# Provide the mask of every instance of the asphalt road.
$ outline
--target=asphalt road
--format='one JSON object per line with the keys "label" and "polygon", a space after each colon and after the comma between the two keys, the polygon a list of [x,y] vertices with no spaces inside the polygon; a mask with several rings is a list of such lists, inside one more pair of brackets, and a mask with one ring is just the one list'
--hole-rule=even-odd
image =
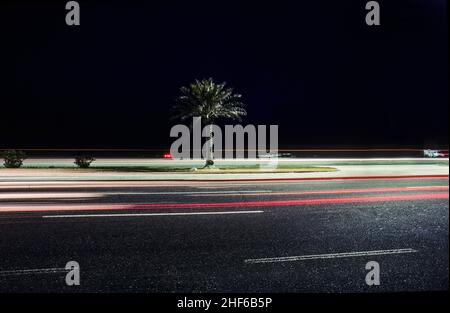
{"label": "asphalt road", "polygon": [[[448,194],[449,180],[445,178],[429,179],[391,179],[279,182],[156,182],[105,182],[11,183],[0,185],[0,292],[366,292],[429,291],[448,290]],[[63,268],[71,260],[80,264],[81,285],[69,287],[65,282],[67,271]],[[371,261],[379,262],[381,271],[381,286],[366,285],[366,264]]]}

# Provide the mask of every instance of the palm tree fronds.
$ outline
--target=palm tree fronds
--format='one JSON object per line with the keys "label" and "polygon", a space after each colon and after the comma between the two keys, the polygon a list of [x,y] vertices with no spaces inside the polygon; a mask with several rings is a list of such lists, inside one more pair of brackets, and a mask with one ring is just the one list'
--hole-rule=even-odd
{"label": "palm tree fronds", "polygon": [[234,92],[233,88],[227,88],[226,83],[216,84],[212,78],[209,79],[198,80],[186,87],[180,88],[180,95],[177,99],[175,106],[173,108],[176,113],[174,117],[178,119],[185,120],[194,117],[201,117],[207,122],[212,122],[217,119],[222,118],[226,118],[240,121],[242,117],[248,115],[241,100],[242,96]]}

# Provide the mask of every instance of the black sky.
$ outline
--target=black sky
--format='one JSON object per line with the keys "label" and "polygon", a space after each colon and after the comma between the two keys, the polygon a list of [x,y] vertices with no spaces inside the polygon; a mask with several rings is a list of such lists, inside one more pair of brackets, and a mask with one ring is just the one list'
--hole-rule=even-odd
{"label": "black sky", "polygon": [[369,28],[365,23],[365,1],[301,0],[254,1],[235,0],[81,1],[81,27],[68,27],[65,23],[65,1],[17,1],[0,2],[0,148],[164,148],[170,145],[169,131],[173,123],[170,119],[171,107],[180,87],[196,79],[213,77],[219,82],[226,81],[244,96],[249,114],[245,124],[280,124],[280,141],[283,146],[379,146],[448,147],[449,82],[447,6],[445,0],[413,0],[379,1],[382,9],[382,26]]}

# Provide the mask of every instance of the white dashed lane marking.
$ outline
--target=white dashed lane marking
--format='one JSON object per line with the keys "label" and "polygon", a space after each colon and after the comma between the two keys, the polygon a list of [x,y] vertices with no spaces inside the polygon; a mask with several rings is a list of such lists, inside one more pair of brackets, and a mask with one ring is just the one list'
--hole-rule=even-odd
{"label": "white dashed lane marking", "polygon": [[405,254],[418,253],[418,251],[410,248],[406,249],[401,249],[385,250],[371,251],[353,252],[347,253],[327,254],[315,255],[295,256],[285,257],[269,258],[253,259],[249,259],[245,260],[245,263],[250,264],[273,263],[286,262],[293,262],[313,260],[345,258],[362,257],[373,256],[388,255]]}
{"label": "white dashed lane marking", "polygon": [[95,214],[73,215],[55,215],[43,216],[44,219],[82,218],[115,218],[138,217],[152,217],[175,216],[196,216],[229,215],[233,215],[256,214],[260,214],[265,212],[263,211],[231,211],[227,212],[195,212],[173,213],[160,213],[138,214]]}

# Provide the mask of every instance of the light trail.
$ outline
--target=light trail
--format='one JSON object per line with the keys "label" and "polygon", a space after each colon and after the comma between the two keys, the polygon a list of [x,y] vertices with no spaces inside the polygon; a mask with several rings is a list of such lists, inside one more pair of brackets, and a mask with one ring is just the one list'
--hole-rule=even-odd
{"label": "light trail", "polygon": [[179,203],[127,204],[103,204],[73,205],[8,205],[0,206],[0,213],[13,212],[43,212],[66,211],[105,211],[109,210],[113,211],[118,210],[147,210],[170,209],[223,208],[275,207],[316,205],[333,204],[360,203],[405,201],[419,201],[439,199],[449,199],[449,193],[427,193],[423,194],[401,195],[368,196],[360,197],[334,198],[305,199],[291,200],[261,201],[228,202],[206,203]]}
{"label": "light trail", "polygon": [[358,181],[401,180],[434,180],[449,179],[449,175],[415,175],[413,176],[369,176],[335,177],[331,176],[327,177],[299,178],[284,178],[262,179],[255,178],[241,179],[221,179],[189,180],[157,180],[149,181],[143,180],[103,181],[99,180],[95,181],[66,181],[62,180],[58,181],[53,180],[43,181],[0,181],[0,190],[9,189],[40,189],[53,188],[57,189],[68,188],[117,188],[140,187],[166,187],[170,186],[189,187],[194,187],[201,186],[212,187],[211,184],[217,184],[218,187],[226,185],[230,186],[255,185],[255,184],[262,185],[270,183],[291,184],[304,182],[323,181]]}
{"label": "light trail", "polygon": [[[330,194],[340,194],[363,193],[393,192],[410,191],[438,191],[449,190],[449,186],[419,186],[417,187],[404,187],[382,188],[370,188],[348,189],[321,190],[294,191],[280,192],[251,192],[243,193],[221,192],[214,194],[214,196],[233,196],[231,197],[242,196],[248,197],[255,196],[274,196],[297,195],[307,195]],[[198,194],[192,194],[191,197],[206,197],[211,195],[200,193]]]}
{"label": "light trail", "polygon": [[192,216],[204,216],[227,215],[240,215],[257,214],[261,214],[265,211],[231,211],[229,212],[192,212],[170,213],[160,213],[138,214],[94,214],[72,215],[55,215],[43,216],[44,219],[79,218],[116,218],[139,217],[169,217]]}

